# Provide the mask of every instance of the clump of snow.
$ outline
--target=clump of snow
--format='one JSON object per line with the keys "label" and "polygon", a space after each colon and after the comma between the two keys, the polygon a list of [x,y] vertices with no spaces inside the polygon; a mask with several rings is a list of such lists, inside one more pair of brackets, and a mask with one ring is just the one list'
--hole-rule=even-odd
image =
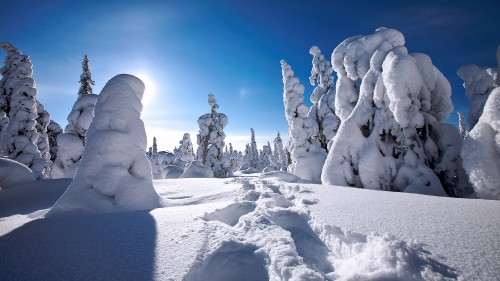
{"label": "clump of snow", "polygon": [[26,166],[18,162],[4,157],[0,157],[0,190],[11,188],[24,183],[35,181],[36,177],[34,173]]}
{"label": "clump of snow", "polygon": [[184,172],[180,177],[181,178],[210,178],[214,177],[214,174],[212,170],[201,162],[202,161],[196,160],[187,164],[187,166]]}
{"label": "clump of snow", "polygon": [[144,85],[141,80],[133,76],[125,74],[120,74],[108,81],[98,98],[95,109],[95,115],[89,127],[86,138],[86,144],[80,166],[71,185],[47,215],[52,216],[72,212],[88,212],[93,213],[148,209],[152,209],[160,206],[160,199],[153,188],[151,169],[144,151],[145,151],[147,143],[144,125],[140,117],[142,109],[141,101],[144,91]]}
{"label": "clump of snow", "polygon": [[178,178],[184,173],[184,169],[178,166],[174,165],[169,165],[162,169],[161,174],[161,178],[164,179],[169,179]]}
{"label": "clump of snow", "polygon": [[482,114],[477,123],[464,140],[461,153],[463,160],[463,165],[469,177],[469,179],[474,188],[476,196],[480,198],[500,200],[500,105],[500,87],[497,87],[490,93],[483,110]]}

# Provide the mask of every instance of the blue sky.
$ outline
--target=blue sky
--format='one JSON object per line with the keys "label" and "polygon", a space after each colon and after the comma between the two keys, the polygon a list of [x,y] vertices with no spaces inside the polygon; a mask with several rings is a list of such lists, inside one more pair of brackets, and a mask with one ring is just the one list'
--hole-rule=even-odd
{"label": "blue sky", "polygon": [[[57,122],[65,127],[67,115],[76,99],[83,55],[88,54],[93,78],[96,82],[93,92],[98,93],[109,79],[118,73],[130,73],[138,76],[146,82],[146,95],[143,116],[149,140],[156,134],[159,142],[159,149],[172,150],[185,132],[191,132],[193,143],[198,127],[196,121],[199,116],[209,111],[207,93],[214,93],[219,102],[220,110],[230,118],[226,130],[227,140],[240,149],[249,139],[249,128],[255,129],[259,146],[273,139],[278,129],[286,135],[287,127],[283,107],[280,59],[286,59],[305,86],[307,100],[313,88],[308,83],[312,58],[308,52],[311,45],[318,45],[327,59],[338,44],[350,36],[371,34],[376,28],[383,26],[400,30],[405,36],[409,51],[427,53],[452,84],[454,109],[467,112],[468,104],[457,70],[461,65],[474,64],[485,66],[496,66],[495,51],[500,42],[500,2],[494,1],[286,1],[61,1],[28,1],[18,0],[2,4],[0,12],[0,40],[12,43],[32,59],[39,98]],[[454,113],[448,122],[457,122]]]}

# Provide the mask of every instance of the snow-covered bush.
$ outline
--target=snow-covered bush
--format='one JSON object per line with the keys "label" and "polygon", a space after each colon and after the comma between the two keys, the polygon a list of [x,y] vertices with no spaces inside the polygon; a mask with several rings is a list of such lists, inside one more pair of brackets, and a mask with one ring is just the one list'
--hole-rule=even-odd
{"label": "snow-covered bush", "polygon": [[[0,145],[0,155],[6,156],[27,166],[40,178],[46,177],[50,167],[50,160],[44,158],[38,149],[39,139],[40,135],[37,130],[37,106],[35,82],[32,78],[32,64],[30,59],[27,55],[23,55],[18,49],[9,43],[0,43],[0,47],[6,51],[7,55],[5,61],[5,65],[0,71],[2,75],[2,80],[0,80],[0,111],[3,111],[8,119],[8,124],[6,129],[2,128],[2,142]],[[2,114],[1,119],[4,128],[7,119]],[[45,149],[43,142],[44,137],[43,135],[40,144]],[[42,131],[44,126],[39,126]],[[48,153],[48,144],[46,147]]]}
{"label": "snow-covered bush", "polygon": [[464,140],[461,153],[463,160],[463,165],[468,175],[477,197],[479,198],[500,200],[500,87],[497,87],[490,93],[483,110],[482,114],[477,123]]}
{"label": "snow-covered bush", "polygon": [[405,46],[404,36],[396,29],[378,28],[374,34],[366,36],[355,36],[345,40],[332,52],[332,65],[338,77],[336,96],[336,112],[342,121],[323,168],[322,181],[325,184],[351,186],[374,189],[415,192],[418,185],[418,193],[433,194],[444,194],[443,188],[457,173],[455,163],[448,165],[449,157],[443,157],[449,149],[455,149],[442,139],[441,124],[448,116],[452,110],[450,84],[425,54],[409,54]]}
{"label": "snow-covered bush", "polygon": [[184,173],[184,169],[176,165],[169,165],[162,169],[161,174],[161,179],[171,179],[178,178]]}
{"label": "snow-covered bush", "polygon": [[214,177],[214,174],[212,170],[201,162],[200,160],[195,160],[189,163],[188,163],[186,168],[184,172],[180,177],[181,178],[210,178]]}
{"label": "snow-covered bush", "polygon": [[18,162],[4,157],[0,157],[0,190],[14,187],[20,184],[36,180],[36,175],[26,166]]}
{"label": "snow-covered bush", "polygon": [[281,60],[282,73],[284,88],[283,95],[286,118],[289,126],[289,130],[288,134],[289,138],[288,148],[291,156],[291,163],[287,170],[299,177],[310,180],[320,181],[321,171],[318,167],[322,167],[326,157],[326,151],[321,147],[319,141],[315,138],[318,134],[318,125],[313,119],[308,116],[309,108],[304,102],[304,86],[300,83],[298,78],[294,76],[294,72],[285,60]]}
{"label": "snow-covered bush", "polygon": [[99,95],[93,94],[88,94],[80,97],[75,103],[70,114],[67,116],[68,124],[65,129],[63,134],[60,134],[57,138],[58,153],[52,169],[51,178],[72,178],[75,176],[75,172],[78,168],[86,142],[86,135],[94,115],[94,108]]}
{"label": "snow-covered bush", "polygon": [[180,154],[179,160],[180,159],[185,162],[189,162],[193,161],[195,156],[194,154],[193,147],[189,133],[184,133],[183,138],[179,143],[180,145],[178,149]]}
{"label": "snow-covered bush", "polygon": [[331,145],[331,141],[335,136],[341,121],[335,113],[335,91],[332,72],[333,72],[330,62],[325,59],[318,47],[314,46],[310,48],[310,54],[313,55],[311,76],[309,77],[311,85],[316,86],[310,98],[313,105],[307,115],[314,120],[318,126],[318,130],[316,138],[319,142],[322,148],[328,151]]}
{"label": "snow-covered bush", "polygon": [[144,91],[144,85],[142,81],[132,75],[120,74],[108,81],[98,98],[95,108],[95,115],[87,133],[87,140],[81,162],[73,181],[67,190],[57,202],[47,215],[54,215],[72,212],[80,212],[101,213],[131,210],[152,209],[160,206],[160,199],[153,186],[151,170],[145,152],[147,142],[144,124],[140,117],[142,110],[141,102]]}
{"label": "snow-covered bush", "polygon": [[219,107],[213,94],[208,94],[208,103],[211,108],[211,113],[204,114],[198,118],[198,122],[200,129],[197,138],[198,149],[197,152],[197,159],[201,161],[205,165],[211,168],[215,177],[227,177],[232,175],[228,159],[224,158],[223,155],[225,143],[224,142],[225,136],[224,129],[228,122],[228,119],[226,115],[222,113],[217,113],[216,109]]}

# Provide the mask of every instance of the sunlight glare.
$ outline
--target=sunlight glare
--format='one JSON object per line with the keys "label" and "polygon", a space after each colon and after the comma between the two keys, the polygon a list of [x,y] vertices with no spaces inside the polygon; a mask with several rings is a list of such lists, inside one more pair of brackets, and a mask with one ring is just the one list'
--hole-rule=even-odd
{"label": "sunlight glare", "polygon": [[134,75],[139,78],[145,85],[145,89],[142,101],[143,106],[145,106],[151,104],[155,97],[156,93],[156,86],[152,79],[150,78],[151,76],[142,72]]}

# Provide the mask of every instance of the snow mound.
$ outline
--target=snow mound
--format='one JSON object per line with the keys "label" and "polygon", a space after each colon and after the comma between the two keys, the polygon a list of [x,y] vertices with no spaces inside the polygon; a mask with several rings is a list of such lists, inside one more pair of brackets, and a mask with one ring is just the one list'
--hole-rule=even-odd
{"label": "snow mound", "polygon": [[164,179],[170,179],[179,178],[184,172],[184,171],[181,167],[174,165],[169,165],[162,169],[161,174],[161,178]]}
{"label": "snow mound", "polygon": [[0,190],[11,188],[23,183],[31,182],[36,180],[36,175],[32,172],[30,168],[18,162],[4,157],[0,157]]}
{"label": "snow mound", "polygon": [[212,169],[204,165],[201,161],[197,160],[194,161],[188,164],[184,172],[180,177],[181,178],[210,178],[214,177]]}
{"label": "snow mound", "polygon": [[144,85],[141,80],[133,76],[125,74],[120,74],[108,81],[98,98],[94,111],[95,115],[87,133],[85,150],[82,156],[81,162],[74,179],[68,189],[49,212],[48,216],[70,212],[88,212],[92,213],[150,209],[160,207],[160,200],[153,187],[151,168],[145,153],[147,141],[144,125],[140,117],[142,109],[141,101],[144,90]]}

